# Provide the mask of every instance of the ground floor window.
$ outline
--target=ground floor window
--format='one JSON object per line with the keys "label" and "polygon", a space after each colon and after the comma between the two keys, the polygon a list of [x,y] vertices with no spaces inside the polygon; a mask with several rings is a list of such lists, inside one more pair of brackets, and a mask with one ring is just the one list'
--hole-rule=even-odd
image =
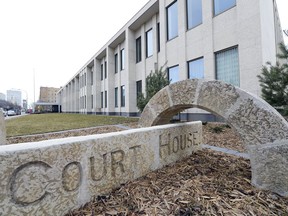
{"label": "ground floor window", "polygon": [[191,79],[195,78],[202,79],[204,78],[204,60],[202,56],[201,58],[200,58],[193,60],[189,61],[188,64],[188,78]]}
{"label": "ground floor window", "polygon": [[219,80],[232,84],[236,86],[240,86],[239,66],[238,47],[234,47],[215,53],[216,71],[216,79]]}
{"label": "ground floor window", "polygon": [[169,79],[171,84],[175,82],[179,81],[179,66],[178,65],[168,68],[168,79]]}
{"label": "ground floor window", "polygon": [[121,107],[125,107],[125,86],[123,86],[125,85],[121,86]]}

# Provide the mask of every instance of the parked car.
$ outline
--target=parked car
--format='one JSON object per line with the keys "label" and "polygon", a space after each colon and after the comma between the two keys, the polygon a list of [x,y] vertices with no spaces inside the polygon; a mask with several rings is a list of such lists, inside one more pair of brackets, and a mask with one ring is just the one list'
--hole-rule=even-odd
{"label": "parked car", "polygon": [[13,110],[8,110],[7,113],[8,116],[12,116],[16,115],[15,111]]}

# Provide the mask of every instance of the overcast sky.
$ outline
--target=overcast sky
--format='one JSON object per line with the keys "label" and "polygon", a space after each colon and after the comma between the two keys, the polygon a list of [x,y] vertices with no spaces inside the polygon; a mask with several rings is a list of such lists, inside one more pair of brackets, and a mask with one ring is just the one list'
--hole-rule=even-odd
{"label": "overcast sky", "polygon": [[[29,102],[34,102],[34,82],[33,75],[35,71],[35,99],[38,99],[40,86],[53,87],[59,87],[64,85],[98,50],[148,2],[148,0],[109,0],[105,1],[95,0],[0,0],[0,92],[6,94],[6,90],[13,88],[23,90],[23,98],[26,98],[26,91],[28,95]],[[288,29],[288,0],[277,0],[278,8],[280,14],[281,24],[283,29]],[[288,37],[285,38],[288,45]]]}

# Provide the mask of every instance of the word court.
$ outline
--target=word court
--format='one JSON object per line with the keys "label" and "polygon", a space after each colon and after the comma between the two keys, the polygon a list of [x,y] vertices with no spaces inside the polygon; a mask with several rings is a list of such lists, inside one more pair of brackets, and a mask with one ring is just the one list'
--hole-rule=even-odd
{"label": "word court", "polygon": [[117,187],[126,182],[140,177],[150,172],[181,159],[187,157],[199,148],[202,141],[202,127],[201,122],[193,122],[182,124],[158,126],[105,134],[68,138],[16,145],[7,145],[5,147],[0,147],[0,159],[3,165],[0,168],[2,174],[0,184],[0,211],[5,215],[13,215],[17,210],[25,214],[40,215],[49,212],[50,215],[59,215],[88,201],[95,196],[107,193],[112,189]]}

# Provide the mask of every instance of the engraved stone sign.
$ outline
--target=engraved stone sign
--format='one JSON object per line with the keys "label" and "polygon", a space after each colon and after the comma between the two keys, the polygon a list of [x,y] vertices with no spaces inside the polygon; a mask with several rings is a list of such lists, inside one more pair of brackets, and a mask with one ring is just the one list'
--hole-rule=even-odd
{"label": "engraved stone sign", "polygon": [[139,177],[190,155],[199,148],[202,141],[202,122],[194,122],[182,124],[159,126],[112,133],[60,139],[29,143],[0,146],[0,215],[62,215],[75,208],[79,207],[89,201],[95,196],[107,193],[113,188],[117,187],[121,184]]}

